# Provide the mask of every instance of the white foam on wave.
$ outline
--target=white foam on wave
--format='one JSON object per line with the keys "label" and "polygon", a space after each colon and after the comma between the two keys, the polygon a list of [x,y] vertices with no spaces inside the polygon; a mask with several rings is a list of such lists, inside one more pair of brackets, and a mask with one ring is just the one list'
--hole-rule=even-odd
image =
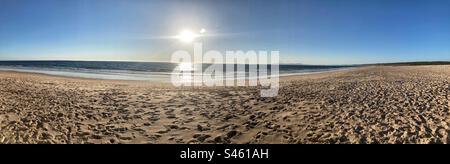
{"label": "white foam on wave", "polygon": [[[170,82],[171,78],[171,73],[167,72],[155,72],[133,71],[119,70],[115,70],[97,69],[99,70],[91,69],[71,69],[49,68],[41,68],[16,66],[12,67],[6,66],[1,66],[0,70],[7,71],[27,72],[32,73],[37,73],[57,76],[72,77],[84,78],[95,79],[118,80],[146,81],[165,82]],[[346,69],[350,68],[337,68],[333,69],[310,69],[291,71],[286,72],[280,71],[279,77],[286,76],[303,75],[308,74],[326,72]],[[236,72],[236,79],[241,79],[246,78],[246,73],[240,72]],[[202,76],[202,74],[193,74],[193,76]],[[257,77],[249,77],[249,79],[254,79]],[[225,77],[230,77],[229,74]],[[270,77],[274,75],[269,75]]]}

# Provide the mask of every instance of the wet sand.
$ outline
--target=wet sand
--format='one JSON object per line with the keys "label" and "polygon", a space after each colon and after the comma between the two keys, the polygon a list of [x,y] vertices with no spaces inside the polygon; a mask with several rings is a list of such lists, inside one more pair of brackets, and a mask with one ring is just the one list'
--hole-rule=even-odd
{"label": "wet sand", "polygon": [[172,143],[450,143],[450,125],[449,96],[450,66],[372,66],[339,71],[281,78],[279,95],[274,98],[263,98],[259,96],[259,88],[253,87],[176,88],[168,84],[131,81],[96,80],[48,76],[39,74],[0,71],[0,143]]}

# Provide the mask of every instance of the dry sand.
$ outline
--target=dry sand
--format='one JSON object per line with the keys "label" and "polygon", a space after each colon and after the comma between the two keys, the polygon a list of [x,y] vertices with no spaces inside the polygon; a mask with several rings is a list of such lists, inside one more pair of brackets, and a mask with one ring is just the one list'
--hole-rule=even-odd
{"label": "dry sand", "polygon": [[166,84],[126,81],[96,80],[56,77],[30,73],[0,72],[0,143],[450,143],[449,87],[450,75],[450,66],[374,66],[341,71],[298,76],[282,77],[279,95],[274,98],[259,98],[259,89],[254,87],[176,88]]}

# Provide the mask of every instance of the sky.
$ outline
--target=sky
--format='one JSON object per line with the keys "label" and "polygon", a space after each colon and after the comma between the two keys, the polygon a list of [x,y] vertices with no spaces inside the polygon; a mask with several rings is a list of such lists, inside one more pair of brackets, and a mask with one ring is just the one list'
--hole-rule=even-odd
{"label": "sky", "polygon": [[97,0],[0,0],[0,60],[69,60],[144,61],[165,62],[170,61],[171,54],[178,50],[189,50],[193,47],[174,38],[182,31],[187,29],[195,32],[205,28],[204,36],[196,38],[196,42],[203,43],[204,51],[213,50],[224,52],[228,50],[257,51],[280,51],[280,63],[323,64],[355,64],[416,61],[450,61],[450,1],[444,0],[267,0]]}

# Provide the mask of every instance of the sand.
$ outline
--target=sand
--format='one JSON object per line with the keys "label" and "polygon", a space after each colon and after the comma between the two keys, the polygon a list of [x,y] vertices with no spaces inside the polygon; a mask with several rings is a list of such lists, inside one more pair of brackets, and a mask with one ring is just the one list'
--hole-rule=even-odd
{"label": "sand", "polygon": [[131,81],[94,80],[49,76],[40,74],[9,72],[0,72],[0,143],[133,143],[315,143],[450,143],[449,87],[450,77],[450,66],[373,66],[340,71],[298,76],[282,77],[279,95],[274,98],[263,98],[259,96],[259,87],[219,87],[175,88],[168,84]]}

